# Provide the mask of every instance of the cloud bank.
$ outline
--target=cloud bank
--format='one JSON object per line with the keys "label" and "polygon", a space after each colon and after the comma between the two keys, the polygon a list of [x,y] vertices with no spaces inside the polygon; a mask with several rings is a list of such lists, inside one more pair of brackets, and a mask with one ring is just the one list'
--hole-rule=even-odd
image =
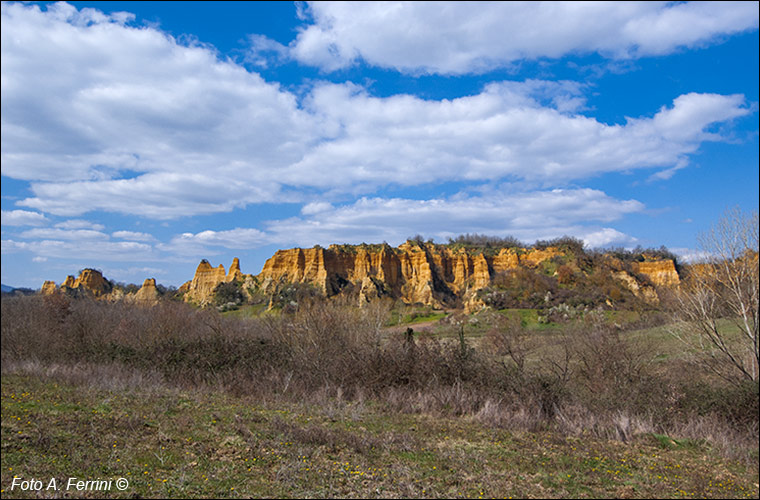
{"label": "cloud bank", "polygon": [[[719,41],[722,37],[758,27],[758,6],[756,2],[433,2],[309,2],[307,13],[311,22],[303,26],[296,40],[288,48],[289,56],[300,62],[331,71],[351,66],[360,60],[368,64],[407,73],[459,74],[488,71],[509,66],[516,61],[561,57],[566,55],[596,53],[611,59],[627,59],[670,54],[680,49],[698,47]],[[274,50],[272,44],[258,40],[253,50]]]}
{"label": "cloud bank", "polygon": [[[653,107],[613,124],[600,119],[586,99],[599,90],[586,83],[536,79],[491,81],[475,91],[447,99],[430,99],[404,94],[379,97],[359,83],[308,80],[296,91],[269,80],[202,43],[176,39],[155,27],[134,24],[134,15],[76,8],[63,2],[46,6],[2,2],[2,98],[0,139],[3,177],[25,183],[8,202],[16,207],[2,211],[3,253],[31,253],[38,263],[57,258],[158,262],[261,247],[388,241],[394,245],[417,233],[442,241],[462,233],[510,234],[528,243],[567,234],[582,238],[589,246],[634,245],[637,239],[611,226],[632,215],[647,216],[643,202],[583,187],[588,180],[612,173],[643,171],[653,180],[666,181],[688,165],[706,142],[725,141],[734,120],[757,111],[743,94],[678,91]],[[758,26],[758,2],[574,2],[396,3],[318,2],[301,9],[303,25],[287,47],[259,34],[249,35],[251,48],[243,63],[261,67],[288,61],[330,72],[365,64],[410,75],[469,75],[507,68],[516,63],[594,53],[617,63],[706,46]],[[87,214],[118,214],[117,219],[180,224],[195,217],[229,213],[252,207],[277,207],[284,202],[301,205],[298,216],[262,215],[255,221],[237,220],[233,229],[220,230],[212,223],[192,224],[160,237],[141,227],[109,227],[86,220]],[[415,195],[439,190],[450,195]]]}
{"label": "cloud bank", "polygon": [[[253,204],[301,200],[304,190],[316,190],[326,195],[370,195],[387,186],[413,186],[454,181],[487,182],[524,179],[546,187],[563,187],[569,182],[609,173],[639,169],[671,170],[684,167],[702,142],[722,139],[709,128],[751,112],[743,95],[683,94],[648,116],[632,117],[622,124],[607,124],[580,113],[584,103],[583,87],[578,83],[535,80],[490,83],[479,93],[454,99],[428,100],[409,95],[374,97],[354,83],[317,83],[301,101],[292,93],[228,60],[220,60],[210,47],[183,44],[154,28],[129,26],[124,15],[110,15],[57,3],[44,13],[36,6],[2,3],[2,159],[4,176],[30,181],[32,196],[18,202],[18,206],[61,216],[75,216],[98,210],[161,219],[227,212]],[[442,9],[437,5],[402,3],[393,8],[394,16],[408,9]],[[357,8],[350,3],[311,6],[312,10]],[[512,4],[488,4],[480,17],[489,18],[488,10]],[[361,5],[372,12],[382,4]]]}

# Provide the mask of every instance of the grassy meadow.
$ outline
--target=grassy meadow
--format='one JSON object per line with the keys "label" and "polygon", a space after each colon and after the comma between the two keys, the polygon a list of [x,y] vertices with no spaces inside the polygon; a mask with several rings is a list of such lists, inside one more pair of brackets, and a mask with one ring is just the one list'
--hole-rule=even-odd
{"label": "grassy meadow", "polygon": [[[596,497],[645,498],[754,498],[758,497],[757,386],[728,384],[703,373],[668,330],[667,318],[653,313],[610,312],[551,322],[532,310],[486,312],[468,316],[409,310],[392,315],[388,308],[351,308],[332,303],[314,303],[291,314],[225,315],[168,302],[152,308],[57,298],[25,297],[2,300],[2,495],[9,498],[66,497],[160,498],[313,497],[425,498]],[[65,490],[71,477],[81,480],[128,480],[125,490]],[[43,481],[39,491],[13,487],[14,479]],[[420,326],[411,339],[403,330]],[[58,490],[45,489],[54,477]]]}

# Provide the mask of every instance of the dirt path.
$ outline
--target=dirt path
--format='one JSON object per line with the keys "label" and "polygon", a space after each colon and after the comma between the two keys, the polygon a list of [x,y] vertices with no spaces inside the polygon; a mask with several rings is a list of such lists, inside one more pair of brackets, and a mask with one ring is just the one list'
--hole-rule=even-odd
{"label": "dirt path", "polygon": [[462,311],[458,310],[452,309],[443,311],[447,314],[442,318],[415,323],[409,323],[393,325],[386,327],[386,331],[391,332],[405,332],[407,328],[411,328],[416,332],[428,332],[443,319],[450,317],[451,315]]}

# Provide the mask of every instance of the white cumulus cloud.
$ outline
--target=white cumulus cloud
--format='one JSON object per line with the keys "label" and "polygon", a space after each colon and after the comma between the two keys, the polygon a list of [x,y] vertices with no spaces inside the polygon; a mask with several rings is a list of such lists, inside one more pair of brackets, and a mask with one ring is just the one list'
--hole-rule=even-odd
{"label": "white cumulus cloud", "polygon": [[47,224],[49,222],[45,215],[41,213],[22,210],[10,210],[12,211],[1,210],[1,224],[4,226],[38,226]]}
{"label": "white cumulus cloud", "polygon": [[510,235],[529,243],[539,239],[549,239],[565,235],[580,237],[593,246],[629,243],[634,239],[613,229],[598,226],[618,220],[627,214],[644,212],[644,205],[636,200],[619,200],[592,189],[557,190],[511,193],[494,192],[478,196],[461,195],[446,199],[418,200],[399,198],[362,198],[352,204],[329,208],[301,216],[266,223],[268,242],[309,247],[318,244],[326,245],[337,242],[354,243],[376,243],[384,241],[395,245],[418,233],[441,241],[466,233],[479,233],[504,236]]}
{"label": "white cumulus cloud", "polygon": [[165,244],[160,244],[156,247],[164,251],[186,256],[206,255],[216,253],[220,249],[247,249],[260,247],[268,243],[266,233],[254,228],[234,228],[236,229],[219,231],[207,230],[196,233],[183,233],[172,238],[170,242]]}
{"label": "white cumulus cloud", "polygon": [[[598,120],[585,107],[585,86],[576,82],[493,82],[476,94],[452,99],[427,100],[409,95],[374,97],[358,84],[318,83],[299,100],[296,95],[229,60],[220,60],[213,48],[184,44],[155,28],[129,26],[127,18],[57,3],[44,12],[39,6],[3,2],[2,7],[2,175],[30,182],[30,196],[15,203],[33,213],[73,217],[98,210],[160,220],[228,212],[254,204],[315,199],[328,203],[346,196],[372,196],[385,186],[414,186],[456,181],[495,182],[526,180],[548,187],[563,187],[572,182],[606,173],[645,169],[658,170],[654,177],[664,179],[685,166],[703,142],[722,139],[711,129],[752,112],[743,96],[687,93],[643,116],[630,117],[626,123],[608,124]],[[361,4],[369,13],[379,9],[389,27],[410,8],[413,14],[405,23],[422,24],[419,12],[432,14],[427,23],[453,15],[459,24],[475,15],[474,27],[498,15],[490,9],[520,9],[553,19],[548,10],[567,11],[568,21],[604,11],[612,18],[685,10],[700,11],[696,6],[620,4],[559,4],[510,6],[506,3],[479,5]],[[311,6],[318,20],[320,9],[336,9],[334,29],[341,31],[343,15],[356,7],[351,3]],[[715,14],[713,21],[722,26],[724,15]],[[305,215],[320,205],[304,206]],[[724,8],[732,12],[743,8],[731,5]]]}
{"label": "white cumulus cloud", "polygon": [[722,37],[755,28],[758,24],[758,2],[727,2],[360,2],[309,2],[308,12],[312,21],[304,26],[289,48],[290,56],[298,61],[331,71],[349,66],[361,60],[368,64],[409,73],[461,74],[502,68],[523,59],[557,58],[570,54],[598,53],[607,58],[625,59],[668,54],[683,48],[697,47],[720,41]]}
{"label": "white cumulus cloud", "polygon": [[122,230],[113,232],[112,235],[115,238],[128,240],[135,241],[144,241],[146,242],[155,241],[155,237],[152,235],[147,233]]}

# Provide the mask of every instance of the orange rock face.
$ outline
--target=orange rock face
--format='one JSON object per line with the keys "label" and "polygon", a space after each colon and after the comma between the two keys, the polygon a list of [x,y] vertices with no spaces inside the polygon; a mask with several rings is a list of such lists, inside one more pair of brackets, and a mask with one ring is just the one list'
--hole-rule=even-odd
{"label": "orange rock face", "polygon": [[76,279],[73,275],[68,275],[62,284],[60,288],[63,290],[67,289],[71,289],[75,288]]}
{"label": "orange rock face", "polygon": [[[98,298],[104,298],[111,294],[113,287],[103,276],[101,272],[93,269],[83,269],[77,279],[73,276],[69,275],[60,286],[60,291],[71,294],[83,294]],[[56,289],[54,281],[45,281],[41,289],[41,293],[46,294],[55,293]]]}
{"label": "orange rock face", "polygon": [[611,274],[614,278],[622,282],[634,295],[643,299],[651,304],[655,304],[659,303],[659,298],[654,288],[650,285],[642,285],[631,275],[624,271],[616,271]]}
{"label": "orange rock face", "polygon": [[542,261],[562,253],[553,248],[531,251],[520,257],[513,249],[504,249],[494,256],[431,244],[418,244],[407,242],[394,249],[387,245],[331,246],[327,249],[319,247],[308,249],[297,248],[279,251],[267,261],[258,277],[265,292],[270,293],[280,284],[297,282],[315,285],[328,296],[338,293],[344,284],[353,282],[361,291],[362,301],[377,294],[377,281],[382,282],[390,295],[407,303],[419,303],[436,307],[447,307],[455,305],[466,295],[488,286],[495,273],[525,265],[534,267]]}
{"label": "orange rock face", "polygon": [[154,278],[149,278],[144,281],[142,286],[136,293],[134,297],[135,302],[146,304],[153,304],[157,302],[160,295],[156,286],[156,282]]}
{"label": "orange rock face", "polygon": [[[409,304],[418,303],[440,308],[463,305],[472,310],[482,306],[475,296],[475,292],[490,285],[496,274],[521,267],[536,268],[544,261],[566,254],[556,246],[543,249],[502,249],[493,255],[440,245],[406,242],[395,249],[387,245],[333,245],[326,249],[319,247],[308,249],[297,248],[277,251],[266,263],[258,278],[265,293],[273,293],[284,283],[308,283],[315,286],[328,296],[339,293],[346,284],[351,283],[359,290],[360,303],[364,303],[384,292]],[[672,261],[640,262],[637,272],[648,276],[656,286],[672,286],[680,281]],[[640,287],[633,277],[620,274],[619,278],[632,288],[635,283],[636,294],[648,299],[655,297],[654,289]]]}
{"label": "orange rock face", "polygon": [[185,297],[186,302],[191,301],[200,305],[205,305],[209,303],[213,297],[213,290],[221,283],[226,282],[226,273],[223,265],[213,268],[207,260],[203,259],[199,264],[196,270],[195,274],[188,287]]}
{"label": "orange rock face", "polygon": [[93,294],[96,297],[100,297],[106,295],[111,292],[112,288],[111,284],[105,279],[100,271],[89,269],[84,269],[81,273],[75,284],[75,288],[81,288],[86,290]]}
{"label": "orange rock face", "polygon": [[[192,279],[181,286],[185,301],[204,306],[213,302],[215,289],[219,284],[234,281],[240,283],[243,293],[249,296],[257,291],[274,295],[287,283],[307,283],[316,287],[328,297],[337,294],[347,288],[357,291],[360,305],[381,297],[391,297],[410,304],[423,304],[438,308],[463,307],[472,311],[484,306],[478,291],[490,286],[498,274],[521,268],[535,269],[539,272],[549,272],[561,264],[572,272],[582,272],[571,255],[556,247],[537,249],[506,248],[489,253],[429,243],[406,242],[395,249],[387,245],[332,245],[326,249],[318,246],[308,249],[296,248],[277,251],[266,263],[258,277],[242,273],[239,260],[235,257],[227,273],[223,265],[214,267],[205,259],[200,262]],[[610,273],[636,295],[650,302],[657,301],[656,287],[678,286],[680,279],[672,260],[649,260],[631,263],[634,274],[646,275],[651,283],[641,283],[619,259],[610,256],[604,261]],[[69,275],[59,288],[61,292],[117,300],[121,298],[99,271],[85,268],[77,279]],[[148,278],[133,298],[136,302],[153,303],[159,299],[154,278]],[[40,292],[44,294],[56,293],[55,282],[46,281]],[[555,266],[541,267],[542,262],[562,256]]]}
{"label": "orange rock face", "polygon": [[502,249],[493,259],[493,268],[495,272],[503,272],[511,269],[515,269],[521,266],[517,252],[513,249]]}
{"label": "orange rock face", "polygon": [[545,249],[532,249],[519,257],[519,263],[524,266],[534,268],[538,266],[542,262],[556,256],[565,255],[558,249],[553,247],[549,247]]}
{"label": "orange rock face", "polygon": [[217,268],[212,267],[208,261],[203,259],[198,266],[192,280],[182,285],[178,291],[185,292],[184,299],[187,302],[192,302],[202,306],[207,305],[213,301],[214,296],[213,291],[219,284],[232,281],[247,282],[252,276],[241,272],[239,258],[234,258],[228,274],[221,263]]}
{"label": "orange rock face", "polygon": [[243,280],[244,276],[240,269],[239,258],[234,258],[226,277],[225,281],[229,282],[237,280]]}
{"label": "orange rock face", "polygon": [[45,281],[40,290],[40,293],[44,295],[49,295],[54,294],[58,290],[56,285],[54,281]]}
{"label": "orange rock face", "polygon": [[680,279],[672,260],[663,260],[639,262],[634,263],[634,268],[637,272],[646,276],[657,286],[676,286],[680,284]]}

